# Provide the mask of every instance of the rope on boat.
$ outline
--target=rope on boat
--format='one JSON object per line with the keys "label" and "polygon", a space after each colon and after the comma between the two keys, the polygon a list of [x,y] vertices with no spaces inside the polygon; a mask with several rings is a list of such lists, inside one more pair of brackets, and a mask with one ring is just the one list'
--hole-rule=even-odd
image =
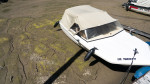
{"label": "rope on boat", "polygon": [[127,72],[124,76],[122,82],[121,80],[120,84],[124,84],[128,76],[132,66],[133,62],[133,60],[136,54],[138,54],[138,52],[136,48],[135,47],[134,53],[134,57],[133,55],[132,61],[129,67],[126,72]]}

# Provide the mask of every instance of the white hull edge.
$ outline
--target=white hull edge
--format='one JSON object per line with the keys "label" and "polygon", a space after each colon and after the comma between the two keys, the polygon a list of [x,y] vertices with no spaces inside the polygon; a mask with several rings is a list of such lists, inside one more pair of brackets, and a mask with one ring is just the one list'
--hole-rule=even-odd
{"label": "white hull edge", "polygon": [[[133,51],[136,47],[140,53],[139,55],[138,53],[136,57],[135,55],[135,60],[133,61],[133,65],[139,65],[146,66],[150,66],[150,60],[149,62],[150,56],[150,48],[146,43],[139,39],[133,36],[132,36],[128,33],[124,31],[123,31],[115,36],[105,39],[95,41],[91,42],[87,42],[76,35],[74,35],[67,30],[67,27],[66,29],[60,21],[60,26],[64,33],[72,40],[77,44],[85,49],[89,50],[93,48],[93,47],[97,47],[99,49],[94,51],[96,52],[94,54],[105,60],[110,63],[114,64],[125,65],[130,65],[132,61],[131,59],[133,58]],[[131,43],[129,42],[127,41],[131,41]],[[77,41],[78,39],[79,41],[79,42]]]}

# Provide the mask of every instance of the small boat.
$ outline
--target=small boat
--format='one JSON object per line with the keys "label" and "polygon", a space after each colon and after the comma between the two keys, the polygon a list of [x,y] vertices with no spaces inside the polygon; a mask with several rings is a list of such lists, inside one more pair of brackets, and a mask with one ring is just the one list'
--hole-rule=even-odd
{"label": "small boat", "polygon": [[54,27],[55,27],[59,24],[64,33],[72,40],[77,44],[88,51],[88,52],[84,59],[86,61],[94,54],[99,57],[108,62],[113,64],[126,65],[131,65],[132,60],[133,61],[133,65],[146,65],[144,66],[150,65],[150,60],[149,62],[150,56],[150,46],[146,43],[138,38],[125,31],[122,26],[117,19],[112,18],[107,12],[93,7],[89,5],[80,5],[82,6],[77,6],[66,9],[63,16],[61,20],[55,23]]}
{"label": "small boat", "polygon": [[146,66],[148,67],[142,67],[135,72],[134,77],[133,75],[134,80],[132,84],[150,84],[150,66]]}
{"label": "small boat", "polygon": [[129,0],[128,2],[123,4],[122,6],[125,7],[127,11],[130,10],[141,13],[150,15],[150,0]]}

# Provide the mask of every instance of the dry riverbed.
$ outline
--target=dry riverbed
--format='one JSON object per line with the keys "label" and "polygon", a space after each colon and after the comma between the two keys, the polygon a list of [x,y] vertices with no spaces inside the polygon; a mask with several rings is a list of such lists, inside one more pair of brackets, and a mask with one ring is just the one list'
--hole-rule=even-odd
{"label": "dry riverbed", "polygon": [[[101,59],[94,56],[88,61],[84,63],[83,59],[87,52],[78,46],[74,43],[61,31],[59,27],[53,28],[54,23],[59,20],[60,20],[63,13],[65,9],[74,6],[80,5],[87,4],[106,11],[113,17],[119,20],[123,24],[133,27],[146,32],[150,34],[150,16],[135,13],[130,11],[128,12],[124,10],[121,6],[124,1],[112,0],[53,0],[10,0],[6,3],[0,4],[0,80],[1,84],[40,84],[47,83],[52,84],[50,83],[57,84],[119,84],[127,69],[127,67],[123,66],[110,64]],[[137,67],[133,67],[125,84],[131,84],[131,79],[135,70],[137,69]],[[150,41],[150,40],[140,36],[134,35],[145,41]]]}

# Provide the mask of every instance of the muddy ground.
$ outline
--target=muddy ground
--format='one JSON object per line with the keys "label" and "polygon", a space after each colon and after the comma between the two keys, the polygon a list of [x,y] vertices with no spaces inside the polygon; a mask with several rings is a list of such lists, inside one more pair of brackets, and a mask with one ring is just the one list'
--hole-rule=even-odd
{"label": "muddy ground", "polygon": [[[119,84],[127,68],[127,67],[123,66],[110,64],[101,59],[94,56],[88,61],[84,63],[83,59],[87,52],[79,47],[68,38],[59,28],[61,27],[53,28],[54,23],[60,19],[65,9],[73,6],[87,4],[106,11],[113,17],[119,20],[121,24],[123,24],[139,29],[148,33],[150,33],[150,16],[148,16],[129,11],[129,12],[125,11],[120,5],[128,0],[67,0],[10,0],[6,3],[0,4],[0,84],[40,84],[47,83],[52,84],[50,83],[57,84]],[[137,67],[133,67],[125,84],[131,84],[131,79],[135,70],[137,69]],[[145,41],[150,41],[150,40],[140,36],[134,35]]]}

